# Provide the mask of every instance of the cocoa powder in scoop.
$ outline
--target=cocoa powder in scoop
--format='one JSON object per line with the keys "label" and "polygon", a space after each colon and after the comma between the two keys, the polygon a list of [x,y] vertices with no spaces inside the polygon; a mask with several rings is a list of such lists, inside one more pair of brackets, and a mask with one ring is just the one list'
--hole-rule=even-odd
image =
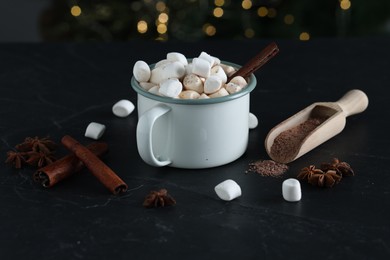
{"label": "cocoa powder in scoop", "polygon": [[309,117],[307,120],[300,124],[282,132],[275,138],[270,152],[273,158],[273,159],[278,158],[277,162],[278,161],[283,162],[288,162],[294,159],[294,158],[299,151],[303,141],[308,135],[311,132],[325,121],[328,118],[322,117],[324,118],[316,117]]}

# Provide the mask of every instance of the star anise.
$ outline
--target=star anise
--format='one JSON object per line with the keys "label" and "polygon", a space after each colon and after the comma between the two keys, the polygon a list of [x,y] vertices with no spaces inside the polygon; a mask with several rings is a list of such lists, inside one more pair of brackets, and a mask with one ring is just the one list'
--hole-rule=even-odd
{"label": "star anise", "polygon": [[40,138],[36,136],[34,137],[29,137],[25,138],[24,142],[15,146],[15,148],[19,151],[23,151],[27,152],[29,151],[42,152],[49,153],[55,149],[56,148],[56,144],[51,140],[48,137]]}
{"label": "star anise", "polygon": [[313,175],[314,174],[323,174],[323,171],[319,169],[315,169],[317,168],[313,165],[311,165],[302,169],[297,177],[298,179],[303,180],[309,180]]}
{"label": "star anise", "polygon": [[320,169],[316,169],[314,165],[311,165],[308,167],[303,168],[297,177],[298,179],[303,180],[307,180],[310,184],[321,187],[332,187],[340,181],[342,177],[335,172],[337,171],[331,170],[327,170],[329,171],[325,172]]}
{"label": "star anise", "polygon": [[26,160],[27,163],[33,166],[40,168],[49,164],[56,160],[55,159],[55,158],[51,152],[46,153],[46,152],[41,151],[37,152],[33,151],[27,153],[28,157]]}
{"label": "star anise", "polygon": [[161,189],[158,191],[151,191],[145,198],[144,203],[143,201],[143,206],[148,208],[155,207],[161,207],[175,205],[176,203],[175,199],[171,196],[168,193],[166,189]]}
{"label": "star anise", "polygon": [[341,176],[352,176],[354,175],[354,171],[353,170],[349,164],[345,162],[341,162],[339,159],[335,158],[334,157],[331,163],[322,163],[321,165],[321,169],[326,172],[326,171],[331,170],[335,171],[335,172]]}
{"label": "star anise", "polygon": [[311,176],[308,180],[309,183],[316,186],[323,187],[333,187],[335,183],[336,185],[341,180],[341,176],[336,173],[335,171],[331,170],[330,170],[325,173],[324,172],[320,173],[316,173]]}
{"label": "star anise", "polygon": [[23,152],[8,151],[7,154],[7,158],[5,162],[6,163],[13,165],[16,169],[20,169],[25,161],[25,153]]}

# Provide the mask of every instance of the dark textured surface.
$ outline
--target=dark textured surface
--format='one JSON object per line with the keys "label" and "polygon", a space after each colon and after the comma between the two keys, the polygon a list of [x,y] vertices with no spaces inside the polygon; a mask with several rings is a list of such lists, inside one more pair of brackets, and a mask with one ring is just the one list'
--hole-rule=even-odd
{"label": "dark textured surface", "polygon": [[[111,111],[112,104],[125,97],[136,104],[136,96],[130,86],[133,63],[140,58],[150,63],[163,59],[168,51],[179,51],[192,58],[203,50],[222,59],[242,64],[266,45],[270,41],[179,43],[160,43],[136,42],[117,44],[0,44],[0,117],[1,155],[4,162],[8,150],[28,136],[49,136],[59,143],[62,136],[68,134],[85,144],[92,141],[83,136],[86,126],[93,121],[105,124],[108,129],[101,140],[109,144],[109,152],[103,159],[129,186],[129,192],[116,198],[90,174],[84,171],[50,189],[45,189],[32,182],[32,168],[16,170],[2,163],[0,175],[0,259],[150,259],[154,258],[193,259],[247,258],[260,259],[293,258],[348,259],[387,259],[390,255],[390,192],[388,120],[390,39],[328,40],[324,39],[307,42],[277,41],[281,51],[272,61],[256,73],[259,83],[251,95],[251,111],[259,117],[260,125],[250,132],[250,140],[247,152],[238,160],[225,166],[202,170],[185,170],[169,168],[154,168],[143,163],[137,152],[135,140],[137,117],[135,112],[125,119],[115,117]],[[343,132],[306,155],[289,164],[290,170],[281,178],[263,177],[255,173],[245,174],[249,163],[259,159],[268,159],[263,145],[266,134],[273,126],[316,101],[335,101],[352,88],[364,89],[370,100],[369,107],[364,113],[350,117]],[[302,183],[303,199],[297,203],[288,203],[282,199],[281,184],[284,179],[296,176],[302,167],[327,161],[335,156],[350,163],[357,176],[344,179],[332,189],[321,189]],[[147,209],[142,207],[143,199],[151,189],[166,188],[177,201],[177,205],[169,208]],[[242,187],[243,196],[227,203],[218,199],[214,191],[214,185],[230,177]],[[63,147],[57,153],[62,156],[67,153]]]}

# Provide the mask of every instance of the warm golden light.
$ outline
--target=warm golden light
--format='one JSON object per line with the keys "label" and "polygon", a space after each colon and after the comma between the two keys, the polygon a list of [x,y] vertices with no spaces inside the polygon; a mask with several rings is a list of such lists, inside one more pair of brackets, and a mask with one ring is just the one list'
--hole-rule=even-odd
{"label": "warm golden light", "polygon": [[268,9],[265,7],[259,7],[257,11],[258,16],[263,17],[267,16],[268,14]]}
{"label": "warm golden light", "polygon": [[167,31],[167,26],[164,24],[160,24],[157,26],[157,30],[159,34],[165,34]]}
{"label": "warm golden light", "polygon": [[137,25],[137,29],[139,33],[143,33],[142,34],[147,32],[148,28],[148,25],[146,21],[142,20],[138,21]]}
{"label": "warm golden light", "polygon": [[215,5],[220,7],[224,5],[225,3],[225,1],[223,0],[215,0],[214,3]]}
{"label": "warm golden light", "polygon": [[340,3],[340,8],[344,10],[348,10],[351,6],[351,2],[348,0],[342,0]]}
{"label": "warm golden light", "polygon": [[214,8],[213,13],[214,16],[218,18],[223,16],[224,11],[223,10],[222,8],[218,7],[216,8]]}
{"label": "warm golden light", "polygon": [[213,25],[209,24],[205,24],[203,27],[203,31],[204,31],[206,35],[211,36],[215,35],[216,31],[216,29]]}
{"label": "warm golden light", "polygon": [[76,5],[74,6],[72,6],[70,11],[73,16],[77,17],[81,15],[81,11],[82,12],[80,7]]}
{"label": "warm golden light", "polygon": [[167,23],[167,22],[169,18],[168,14],[164,13],[161,13],[160,15],[159,13],[158,20],[161,24],[162,23]]}
{"label": "warm golden light", "polygon": [[162,1],[158,1],[155,6],[157,11],[161,12],[165,11],[166,7],[166,4]]}
{"label": "warm golden light", "polygon": [[290,14],[286,14],[288,15],[285,15],[284,20],[285,23],[289,25],[293,24],[294,22],[294,16]]}
{"label": "warm golden light", "polygon": [[253,38],[255,34],[255,32],[252,28],[248,28],[246,29],[244,35],[245,33],[245,37],[249,38]]}
{"label": "warm golden light", "polygon": [[242,3],[242,8],[247,10],[251,8],[252,6],[252,1],[250,0],[243,0]]}
{"label": "warm golden light", "polygon": [[302,32],[299,36],[299,39],[302,41],[306,41],[310,39],[310,34],[306,32]]}
{"label": "warm golden light", "polygon": [[276,17],[277,13],[276,9],[274,8],[269,8],[268,11],[268,17],[271,18],[272,18]]}

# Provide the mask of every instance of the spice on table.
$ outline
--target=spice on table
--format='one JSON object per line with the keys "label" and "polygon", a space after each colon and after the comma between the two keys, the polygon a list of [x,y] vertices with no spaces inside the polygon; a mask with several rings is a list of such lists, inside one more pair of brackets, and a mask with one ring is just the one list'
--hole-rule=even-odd
{"label": "spice on table", "polygon": [[257,161],[249,164],[249,168],[248,171],[250,172],[254,172],[258,173],[263,176],[280,177],[288,170],[288,166],[285,164],[276,162],[272,160],[259,160]]}
{"label": "spice on table", "polygon": [[[77,158],[74,154],[70,154],[46,166],[37,170],[33,175],[33,179],[44,187],[48,188],[53,186],[57,183],[69,177],[85,168],[84,163]],[[99,142],[95,142],[86,146],[90,151],[99,157],[106,153],[108,149],[108,144]]]}
{"label": "spice on table", "polygon": [[23,142],[15,146],[15,150],[7,151],[7,158],[5,163],[13,165],[17,169],[19,169],[26,163],[30,165],[38,167],[42,167],[51,163],[55,161],[54,153],[56,146],[54,142],[47,137],[42,138],[36,137],[26,137]]}
{"label": "spice on table", "polygon": [[128,187],[126,183],[110,168],[86,147],[82,145],[70,136],[66,135],[61,140],[62,144],[71,151],[73,152],[76,157],[80,159],[93,175],[108,189],[115,195],[117,195],[126,191]]}
{"label": "spice on table", "polygon": [[161,189],[157,191],[151,191],[145,198],[144,203],[143,201],[143,206],[147,208],[158,207],[172,206],[176,204],[176,200],[170,195],[169,195],[167,190],[165,189]]}
{"label": "spice on table", "polygon": [[308,167],[303,168],[297,178],[301,180],[306,180],[311,184],[315,186],[324,187],[332,187],[340,181],[342,177],[341,176],[336,174],[336,172],[332,170],[328,170],[327,172],[323,172],[321,169],[317,169],[314,165],[311,165]]}
{"label": "spice on table", "polygon": [[321,169],[324,171],[333,170],[337,172],[340,176],[352,176],[354,175],[354,171],[353,170],[349,164],[345,162],[341,162],[338,158],[333,158],[331,162],[329,163],[322,163],[321,165]]}

